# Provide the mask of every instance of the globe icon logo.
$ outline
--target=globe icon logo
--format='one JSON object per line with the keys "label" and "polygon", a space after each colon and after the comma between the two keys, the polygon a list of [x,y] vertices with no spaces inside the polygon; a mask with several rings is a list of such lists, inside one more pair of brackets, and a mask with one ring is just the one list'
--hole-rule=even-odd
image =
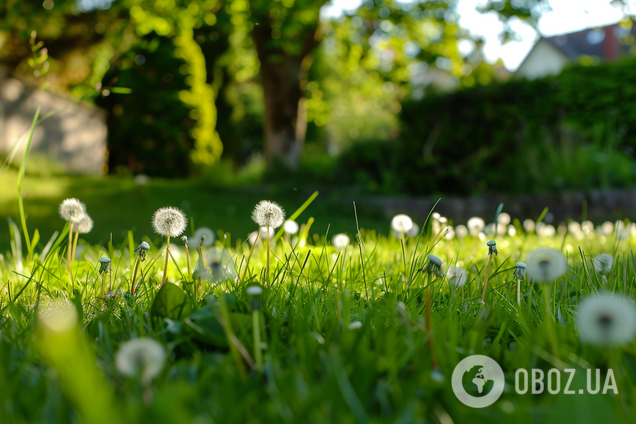
{"label": "globe icon logo", "polygon": [[451,381],[453,390],[458,399],[467,406],[475,408],[482,408],[492,405],[502,394],[505,384],[505,380],[503,371],[497,362],[491,358],[483,355],[472,355],[461,361],[455,368],[453,372]]}

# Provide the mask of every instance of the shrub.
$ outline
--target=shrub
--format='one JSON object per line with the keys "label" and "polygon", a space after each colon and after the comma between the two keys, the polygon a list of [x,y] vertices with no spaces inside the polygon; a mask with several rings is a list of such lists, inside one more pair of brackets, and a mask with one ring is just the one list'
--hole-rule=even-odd
{"label": "shrub", "polygon": [[468,194],[486,190],[513,192],[536,192],[570,188],[584,189],[622,186],[634,183],[634,150],[636,143],[636,58],[627,58],[618,63],[609,63],[592,66],[575,65],[565,69],[560,75],[531,81],[519,79],[461,90],[450,94],[433,94],[418,101],[410,100],[403,104],[398,160],[401,180],[408,191],[419,194],[438,192]]}

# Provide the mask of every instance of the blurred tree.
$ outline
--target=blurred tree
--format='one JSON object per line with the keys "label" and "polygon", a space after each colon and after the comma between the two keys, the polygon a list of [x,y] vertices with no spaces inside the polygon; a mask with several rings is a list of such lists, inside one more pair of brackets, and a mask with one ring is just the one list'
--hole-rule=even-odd
{"label": "blurred tree", "polygon": [[[332,94],[341,96],[361,86],[368,96],[386,81],[385,90],[396,90],[409,79],[408,67],[418,62],[438,61],[447,71],[459,73],[462,66],[456,44],[458,36],[468,36],[459,29],[453,9],[457,0],[443,0],[404,2],[392,0],[367,0],[356,10],[339,19],[321,23],[320,13],[327,0],[231,0],[228,5],[241,40],[254,43],[260,64],[260,79],[264,93],[265,113],[264,129],[266,156],[270,167],[275,159],[279,159],[292,169],[298,166],[307,128],[307,113],[313,120],[316,114],[328,113],[329,109],[325,106],[325,88],[312,89],[307,112],[308,73],[314,57],[313,53],[325,38],[332,38],[324,56],[329,62],[323,68],[330,68],[334,73],[329,75]],[[399,111],[399,103],[389,102],[394,114]],[[374,83],[380,82],[375,89],[367,89]],[[321,116],[315,122],[324,122],[325,118]],[[370,85],[363,75],[371,77]]]}

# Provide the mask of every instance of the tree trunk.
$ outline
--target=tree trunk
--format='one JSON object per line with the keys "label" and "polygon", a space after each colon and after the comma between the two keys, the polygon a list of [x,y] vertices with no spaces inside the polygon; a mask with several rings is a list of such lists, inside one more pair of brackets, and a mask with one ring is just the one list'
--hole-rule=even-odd
{"label": "tree trunk", "polygon": [[292,55],[281,49],[270,49],[267,43],[271,41],[271,28],[267,25],[260,25],[255,27],[252,33],[255,42],[260,63],[261,82],[264,94],[265,112],[264,131],[266,159],[269,169],[278,159],[292,169],[296,169],[299,164],[305,137],[306,127],[304,107],[304,96],[301,84],[306,78],[306,74],[309,63],[308,57],[316,44],[313,33],[308,33],[303,43],[304,47],[298,55]]}

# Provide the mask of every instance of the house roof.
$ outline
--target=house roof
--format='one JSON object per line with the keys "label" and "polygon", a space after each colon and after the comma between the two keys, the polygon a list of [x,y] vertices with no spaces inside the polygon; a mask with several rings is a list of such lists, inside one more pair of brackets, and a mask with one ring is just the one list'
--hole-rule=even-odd
{"label": "house roof", "polygon": [[633,42],[633,37],[630,44],[629,36],[636,36],[636,25],[632,25],[631,29],[625,28],[618,24],[597,28],[591,28],[576,32],[550,37],[542,37],[547,41],[554,46],[557,50],[570,59],[574,60],[583,55],[596,56],[604,60],[611,60],[615,59],[622,54],[629,52]]}

